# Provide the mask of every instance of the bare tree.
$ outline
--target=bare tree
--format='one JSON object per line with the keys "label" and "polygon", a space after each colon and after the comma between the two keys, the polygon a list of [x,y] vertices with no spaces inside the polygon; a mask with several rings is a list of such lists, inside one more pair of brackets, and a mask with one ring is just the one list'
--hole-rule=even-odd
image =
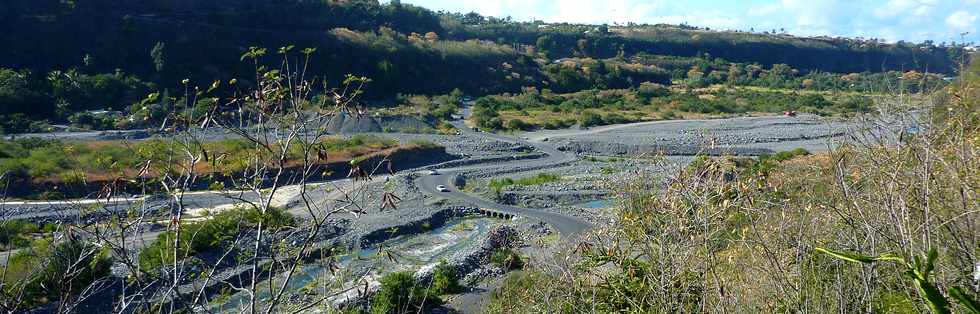
{"label": "bare tree", "polygon": [[[320,243],[337,213],[347,212],[357,216],[366,211],[357,201],[359,192],[377,172],[395,174],[386,156],[351,166],[350,180],[315,186],[312,182],[324,176],[329,151],[322,143],[331,138],[327,126],[333,114],[360,114],[357,100],[370,80],[348,75],[339,88],[328,88],[326,82],[306,73],[316,49],[295,50],[293,46],[281,48],[271,57],[264,48],[252,48],[241,57],[255,67],[255,78],[247,80],[216,81],[202,88],[185,79],[183,98],[163,101],[175,104],[158,128],[166,134],[137,170],[118,171],[116,177],[91,198],[97,202],[64,202],[66,218],[59,222],[49,250],[37,254],[38,264],[15,280],[9,279],[5,266],[0,291],[0,309],[14,313],[44,304],[32,292],[39,284],[58,283],[59,287],[40,287],[57,298],[55,312],[73,312],[97,295],[117,312],[173,312],[186,310],[208,312],[216,292],[226,288],[246,298],[239,311],[269,313],[282,311],[290,282],[306,261],[333,254],[328,244]],[[218,239],[204,226],[224,212],[235,212]],[[332,296],[357,288],[350,287],[331,292],[309,304],[287,304],[290,309],[315,308]],[[237,152],[242,156],[229,156],[212,143],[229,139],[243,147]],[[204,209],[190,201],[203,195],[229,205]],[[339,199],[325,199],[310,192],[333,187]],[[115,277],[107,274],[109,255],[115,262]],[[211,265],[204,265],[194,257],[204,254]],[[146,255],[159,255],[158,263],[148,263]],[[386,197],[386,206],[394,206],[398,197]],[[264,60],[276,59],[275,66],[264,65]],[[149,102],[166,95],[151,94]],[[163,230],[154,229],[153,225],[163,225]],[[198,247],[204,240],[210,247]],[[136,196],[123,196],[136,190]],[[275,219],[289,220],[286,225]],[[92,272],[95,263],[100,272]],[[288,218],[294,214],[304,219]]]}

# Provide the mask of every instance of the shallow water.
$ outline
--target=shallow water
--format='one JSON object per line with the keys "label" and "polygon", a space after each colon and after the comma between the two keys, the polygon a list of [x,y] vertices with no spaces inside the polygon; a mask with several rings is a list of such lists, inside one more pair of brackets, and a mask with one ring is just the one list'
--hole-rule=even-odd
{"label": "shallow water", "polygon": [[596,200],[576,205],[576,206],[584,208],[593,209],[598,209],[609,208],[615,206],[615,201],[607,199],[602,199],[600,200]]}
{"label": "shallow water", "polygon": [[[391,272],[408,270],[413,271],[424,265],[435,263],[448,258],[457,252],[468,249],[474,245],[479,245],[479,240],[495,226],[503,221],[486,218],[469,218],[449,222],[443,226],[426,233],[403,236],[388,240],[380,244],[336,257],[334,271],[331,273],[328,261],[320,261],[302,267],[292,278],[286,289],[287,293],[309,288],[320,296],[333,291],[339,286],[349,286],[353,283],[349,278],[361,278],[365,276],[379,277]],[[238,312],[240,305],[248,301],[246,294],[236,294],[225,300],[212,303],[211,310],[217,312]],[[259,285],[258,299],[267,299],[270,295],[267,280]],[[379,247],[392,254],[379,254]],[[274,285],[277,290],[281,282]]]}

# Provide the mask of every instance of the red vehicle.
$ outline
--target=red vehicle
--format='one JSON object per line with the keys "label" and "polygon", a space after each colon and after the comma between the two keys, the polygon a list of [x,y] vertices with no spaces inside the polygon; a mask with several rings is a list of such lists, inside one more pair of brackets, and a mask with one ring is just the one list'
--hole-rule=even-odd
{"label": "red vehicle", "polygon": [[784,114],[784,116],[791,117],[795,117],[797,116],[797,112],[795,111],[785,111]]}

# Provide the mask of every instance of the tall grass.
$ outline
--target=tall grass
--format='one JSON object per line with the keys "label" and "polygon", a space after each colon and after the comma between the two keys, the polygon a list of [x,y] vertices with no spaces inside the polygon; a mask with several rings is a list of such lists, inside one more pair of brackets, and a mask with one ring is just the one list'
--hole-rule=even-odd
{"label": "tall grass", "polygon": [[499,191],[508,186],[527,186],[540,185],[561,180],[561,177],[555,174],[547,173],[541,173],[530,177],[514,179],[513,178],[491,179],[487,186],[494,191]]}

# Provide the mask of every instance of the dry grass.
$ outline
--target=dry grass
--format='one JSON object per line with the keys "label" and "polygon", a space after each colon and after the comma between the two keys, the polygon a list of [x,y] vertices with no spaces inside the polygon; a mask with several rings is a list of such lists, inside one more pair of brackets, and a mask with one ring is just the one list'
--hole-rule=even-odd
{"label": "dry grass", "polygon": [[[915,313],[929,311],[920,294],[899,265],[886,263],[864,266],[843,262],[815,251],[819,247],[875,255],[890,253],[911,260],[937,248],[939,255],[931,280],[942,292],[954,286],[969,287],[975,296],[973,272],[980,258],[980,160],[975,113],[938,118],[920,134],[878,132],[859,137],[850,145],[820,155],[800,157],[764,167],[743,160],[721,158],[664,178],[651,173],[622,188],[621,204],[614,227],[596,231],[585,242],[554,261],[539,261],[533,269],[508,280],[504,287],[495,292],[488,311],[502,313],[519,309],[523,312],[853,312]],[[895,126],[909,107],[902,104],[882,104],[882,115],[869,115],[869,124]],[[934,105],[943,108],[970,105],[942,100]]]}

